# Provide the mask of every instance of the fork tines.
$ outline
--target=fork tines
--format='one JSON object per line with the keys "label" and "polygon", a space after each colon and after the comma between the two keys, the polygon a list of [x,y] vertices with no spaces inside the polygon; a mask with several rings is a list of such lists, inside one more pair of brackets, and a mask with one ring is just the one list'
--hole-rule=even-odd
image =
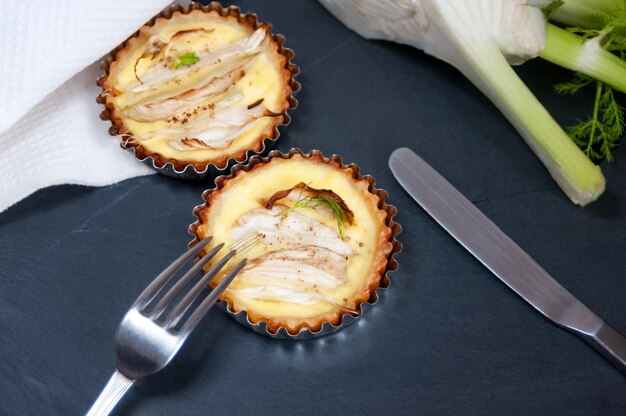
{"label": "fork tines", "polygon": [[[223,242],[210,250],[193,265],[151,308],[157,297],[178,272],[211,241],[213,237],[208,237],[200,241],[171,264],[146,288],[133,305],[140,313],[163,326],[174,330],[191,306],[199,297],[203,290],[207,288],[209,283],[226,265],[235,255],[243,252],[260,241],[260,236],[254,233],[246,236],[230,246],[231,250],[214,264],[180,301],[176,302],[175,299],[202,269],[210,261],[225,247]],[[190,331],[217,300],[229,284],[246,264],[247,259],[243,259],[236,264],[202,302],[189,317],[180,329],[182,331]]]}

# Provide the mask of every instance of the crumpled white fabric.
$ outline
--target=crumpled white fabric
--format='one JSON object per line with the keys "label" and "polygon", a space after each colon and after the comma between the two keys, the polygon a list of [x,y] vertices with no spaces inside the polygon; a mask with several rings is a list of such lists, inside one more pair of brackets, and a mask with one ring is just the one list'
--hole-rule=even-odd
{"label": "crumpled white fabric", "polygon": [[98,67],[100,59],[171,2],[171,0],[111,0],[101,1],[69,0],[32,0],[3,2],[0,17],[0,179],[0,212],[37,190],[49,186],[63,183],[102,186],[137,176],[152,173],[150,169],[135,160],[132,155],[119,149],[119,140],[108,135],[108,124],[98,118],[103,107],[94,101],[100,90],[95,81],[102,72]]}

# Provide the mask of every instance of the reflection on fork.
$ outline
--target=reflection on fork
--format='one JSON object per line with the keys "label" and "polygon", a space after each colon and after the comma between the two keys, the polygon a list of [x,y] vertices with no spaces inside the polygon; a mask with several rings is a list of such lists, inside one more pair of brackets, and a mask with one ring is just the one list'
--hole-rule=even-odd
{"label": "reflection on fork", "polygon": [[226,265],[234,257],[258,242],[260,238],[246,238],[234,244],[234,248],[216,262],[191,289],[178,301],[179,295],[210,260],[224,247],[224,242],[211,249],[201,258],[168,290],[164,291],[165,287],[191,259],[195,258],[204,247],[211,241],[212,237],[208,237],[195,245],[170,265],[147,287],[133,304],[122,320],[115,336],[116,370],[87,415],[91,416],[108,414],[137,379],[156,373],[166,366],[178,352],[189,335],[248,261],[245,258],[237,262],[213,290],[194,309],[193,305],[199,301],[208,291],[207,285]]}
{"label": "reflection on fork", "polygon": [[251,233],[242,238],[236,242],[230,245],[230,249],[237,251],[237,256],[241,256],[247,251],[253,247],[262,240],[263,235],[256,233]]}

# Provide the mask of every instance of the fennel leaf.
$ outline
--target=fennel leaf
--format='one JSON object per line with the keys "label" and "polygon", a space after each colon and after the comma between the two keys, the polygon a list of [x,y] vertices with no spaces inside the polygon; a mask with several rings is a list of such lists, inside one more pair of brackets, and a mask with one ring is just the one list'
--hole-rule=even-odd
{"label": "fennel leaf", "polygon": [[284,215],[298,208],[314,208],[325,205],[331,209],[337,221],[337,227],[339,235],[343,240],[344,236],[343,231],[345,222],[347,222],[346,214],[341,206],[336,201],[331,198],[323,196],[303,196],[302,191],[292,207],[287,208],[278,215]]}
{"label": "fennel leaf", "polygon": [[[586,87],[595,84],[595,99],[592,113],[588,118],[568,127],[567,131],[572,140],[579,146],[592,161],[598,163],[604,159],[613,160],[613,151],[618,145],[625,131],[625,108],[621,105],[616,97],[616,91],[608,85],[581,73],[576,73],[570,81],[554,85],[557,93],[573,95]],[[626,1],[623,9],[619,9],[609,13],[596,14],[591,17],[601,29],[592,29],[576,27],[568,27],[567,30],[588,40],[596,37],[603,48],[626,61]],[[624,99],[620,95],[619,100]]]}
{"label": "fennel leaf", "polygon": [[181,65],[188,66],[197,63],[200,59],[196,54],[195,52],[189,52],[178,56],[173,63],[172,66],[173,69],[178,69]]}
{"label": "fennel leaf", "polygon": [[575,125],[568,127],[568,133],[572,139],[587,155],[592,160],[598,162],[605,158],[609,161],[613,160],[612,150],[617,147],[618,143],[624,132],[624,108],[617,103],[614,96],[614,92],[612,88],[600,82],[596,82],[596,95],[593,112],[591,116],[585,120],[580,122]]}

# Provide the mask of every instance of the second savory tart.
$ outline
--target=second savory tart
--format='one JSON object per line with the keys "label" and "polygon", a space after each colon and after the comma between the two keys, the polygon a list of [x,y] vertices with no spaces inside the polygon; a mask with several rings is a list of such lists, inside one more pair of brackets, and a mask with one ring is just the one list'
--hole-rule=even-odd
{"label": "second savory tart", "polygon": [[205,252],[221,241],[228,247],[253,235],[259,236],[260,242],[243,253],[249,262],[222,296],[232,312],[246,311],[251,323],[264,322],[271,334],[284,327],[292,336],[304,329],[318,332],[325,322],[337,325],[345,313],[359,314],[360,303],[368,301],[386,273],[388,259],[392,249],[392,229],[387,225],[389,213],[378,207],[383,204],[378,195],[370,191],[372,183],[361,177],[355,177],[355,171],[332,159],[326,159],[318,153],[307,155],[297,152],[287,157],[273,157],[246,170],[239,170],[215,190],[206,193],[206,204],[194,211],[200,220],[190,228],[198,241],[210,235],[214,237]]}
{"label": "second savory tart", "polygon": [[113,126],[112,132],[122,137],[122,147],[134,147],[139,160],[151,156],[157,168],[170,162],[178,172],[190,165],[198,172],[204,172],[210,164],[223,169],[230,159],[243,160],[247,151],[259,152],[263,150],[265,139],[278,137],[277,126],[288,122],[287,110],[296,104],[292,96],[294,82],[292,76],[298,69],[289,62],[292,52],[281,47],[283,39],[272,35],[270,26],[265,23],[257,24],[255,15],[241,15],[236,8],[222,9],[216,4],[205,6],[193,4],[189,10],[178,7],[169,15],[156,18],[114,52],[106,74],[99,82],[104,91],[101,97],[108,109]]}

